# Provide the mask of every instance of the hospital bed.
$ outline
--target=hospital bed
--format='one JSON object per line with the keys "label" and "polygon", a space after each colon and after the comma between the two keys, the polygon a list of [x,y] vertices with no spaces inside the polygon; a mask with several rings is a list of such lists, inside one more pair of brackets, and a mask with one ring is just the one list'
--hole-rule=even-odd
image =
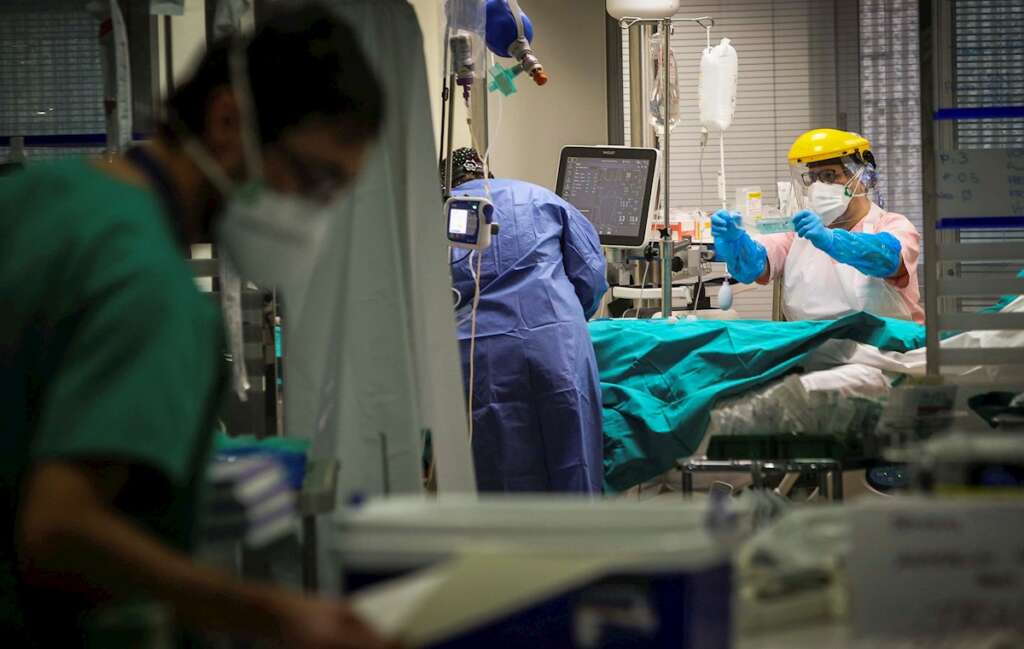
{"label": "hospital bed", "polygon": [[[709,423],[700,447],[690,458],[679,460],[680,488],[684,497],[716,480],[737,486],[772,487],[789,496],[800,478],[810,479],[809,493],[813,497],[837,500],[886,489],[903,479],[902,473],[881,459],[879,446],[873,434],[881,418],[883,407],[893,388],[893,376],[867,364],[842,364],[832,368],[794,373],[748,393],[721,401],[711,410]],[[780,476],[777,486],[773,479]]]}
{"label": "hospital bed", "polygon": [[[859,430],[873,430],[879,403],[889,398],[894,384],[925,373],[924,327],[912,323],[884,320],[864,313],[825,323],[725,322],[596,322],[591,324],[604,392],[606,488],[617,493],[643,485],[683,489],[685,472],[701,472],[692,482],[698,489],[723,476],[705,475],[702,471],[724,466],[707,464],[713,440],[744,435],[780,434],[804,438],[823,432],[853,435]],[[840,496],[854,487],[864,490],[864,469],[881,464],[879,449],[869,447],[867,456],[851,454],[828,457],[725,457],[711,453],[717,460],[739,460],[724,468],[742,470],[774,467],[757,466],[750,461],[785,460],[791,464],[778,469],[797,469],[800,460],[813,460],[806,468],[820,474],[853,467],[860,473],[839,482],[834,474],[827,490],[823,481],[819,493]],[[965,411],[963,399],[998,384],[1024,390],[1024,378],[1019,367],[1003,367],[997,375],[984,366],[956,368],[956,382],[972,386],[962,391],[957,411]],[[1024,348],[1024,334],[1018,331],[964,332],[943,342],[947,349]],[[963,415],[956,425],[987,426],[978,416]],[[1021,310],[1024,300],[1019,299],[1006,309]],[[678,471],[677,462],[690,471]]]}

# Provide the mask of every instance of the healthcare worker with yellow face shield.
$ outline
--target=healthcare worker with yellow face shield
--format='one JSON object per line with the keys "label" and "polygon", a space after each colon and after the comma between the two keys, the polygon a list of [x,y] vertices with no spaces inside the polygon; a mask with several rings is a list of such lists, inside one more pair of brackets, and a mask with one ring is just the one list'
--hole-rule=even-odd
{"label": "healthcare worker with yellow face shield", "polygon": [[868,140],[858,134],[831,129],[816,129],[799,136],[792,146],[788,156],[797,202],[802,209],[792,218],[795,231],[751,238],[743,228],[740,215],[721,210],[711,217],[717,257],[727,262],[729,272],[740,282],[765,284],[778,277],[783,277],[783,307],[787,320],[812,320],[831,319],[859,311],[922,323],[924,319],[917,278],[917,264],[920,253],[920,233],[904,215],[886,211],[867,196],[877,181],[877,166]]}

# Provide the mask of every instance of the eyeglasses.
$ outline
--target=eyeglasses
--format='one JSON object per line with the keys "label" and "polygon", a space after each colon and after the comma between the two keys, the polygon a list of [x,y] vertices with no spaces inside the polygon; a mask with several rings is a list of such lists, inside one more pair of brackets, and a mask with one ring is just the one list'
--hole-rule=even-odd
{"label": "eyeglasses", "polygon": [[[821,182],[827,184],[834,184],[841,172],[831,169],[823,169],[818,171],[809,171],[801,174],[801,178],[805,186],[809,187],[816,182]],[[841,175],[844,180],[846,176],[845,173]]]}
{"label": "eyeglasses", "polygon": [[286,146],[281,146],[280,150],[284,153],[298,180],[301,193],[309,198],[322,203],[328,202],[335,197],[340,190],[352,182],[352,177],[347,171],[337,166],[318,161],[305,160],[299,155]]}

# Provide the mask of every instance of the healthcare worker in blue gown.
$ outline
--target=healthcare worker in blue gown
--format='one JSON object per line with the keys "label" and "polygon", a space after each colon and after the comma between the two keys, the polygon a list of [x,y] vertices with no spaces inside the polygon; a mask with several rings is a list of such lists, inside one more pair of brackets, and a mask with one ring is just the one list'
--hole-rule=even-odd
{"label": "healthcare worker in blue gown", "polygon": [[[601,493],[603,470],[601,394],[595,355],[587,325],[607,288],[605,259],[595,229],[578,210],[548,190],[521,180],[489,179],[489,196],[495,207],[495,220],[500,228],[489,249],[471,253],[453,248],[452,278],[457,295],[458,331],[465,380],[468,391],[472,304],[475,293],[474,275],[479,265],[480,296],[476,320],[472,446],[480,491],[508,491]],[[453,195],[487,196],[481,159],[474,149],[460,149],[453,153]]]}

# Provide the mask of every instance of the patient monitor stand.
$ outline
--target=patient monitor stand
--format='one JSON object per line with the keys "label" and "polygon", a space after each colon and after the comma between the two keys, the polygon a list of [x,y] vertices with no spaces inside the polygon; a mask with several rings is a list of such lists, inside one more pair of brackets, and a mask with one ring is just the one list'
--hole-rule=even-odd
{"label": "patient monitor stand", "polygon": [[[605,248],[608,270],[610,290],[607,298],[611,308],[605,311],[613,315],[638,316],[650,315],[663,316],[664,308],[663,266],[659,252],[661,247],[652,242],[644,247],[631,249]],[[671,290],[671,314],[676,316],[695,314],[699,317],[706,317],[713,312],[715,319],[721,319],[723,315],[718,309],[712,309],[707,290],[710,286],[719,285],[726,277],[724,265],[709,262],[710,253],[706,246],[692,242],[685,236],[682,242],[672,242],[673,253],[668,264]],[[625,308],[625,299],[633,302],[631,307]],[[652,304],[656,304],[659,310],[654,314]]]}

